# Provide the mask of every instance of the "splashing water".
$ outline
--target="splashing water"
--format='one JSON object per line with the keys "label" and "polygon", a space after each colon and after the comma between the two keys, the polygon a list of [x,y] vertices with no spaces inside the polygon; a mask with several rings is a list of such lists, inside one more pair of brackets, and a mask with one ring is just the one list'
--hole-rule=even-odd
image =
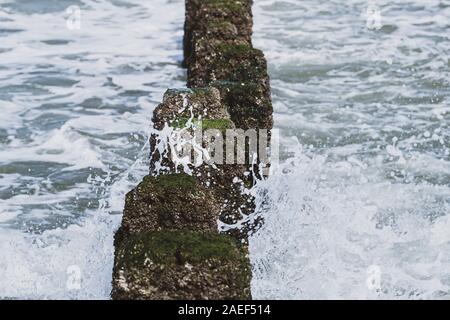
{"label": "splashing water", "polygon": [[[264,0],[256,2],[255,45],[263,49],[268,57],[272,80],[276,125],[282,129],[284,158],[278,172],[259,187],[260,197],[259,212],[265,219],[265,225],[251,240],[251,257],[254,265],[253,294],[255,298],[415,299],[450,298],[450,201],[449,126],[448,101],[450,90],[449,58],[450,46],[447,35],[450,7],[441,1],[377,1],[377,9],[368,9],[371,3],[367,1],[283,1]],[[375,12],[380,28],[368,28],[366,12]]]}
{"label": "splashing water", "polygon": [[[125,194],[148,172],[148,133],[153,109],[161,99],[166,88],[183,86],[184,71],[180,67],[183,14],[182,1],[66,1],[22,1],[0,1],[0,107],[2,111],[0,118],[0,273],[0,298],[70,298],[109,299],[113,256],[113,235],[120,222]],[[65,27],[68,18],[67,7],[79,6],[81,22],[79,29]]]}
{"label": "splashing water", "polygon": [[[423,1],[369,1],[257,0],[255,4],[255,46],[264,50],[269,62],[273,91],[276,127],[281,129],[282,162],[271,178],[257,185],[258,211],[265,219],[264,227],[251,239],[250,249],[254,270],[252,289],[254,298],[450,298],[450,198],[449,61],[450,43],[447,36],[450,6],[439,0]],[[113,252],[113,234],[119,223],[125,194],[148,172],[148,130],[153,110],[167,88],[185,86],[184,70],[180,69],[183,16],[183,1],[100,0],[56,1],[7,0],[0,3],[0,213],[0,297],[27,298],[109,298]],[[80,8],[81,28],[67,28],[67,8],[74,5]]]}

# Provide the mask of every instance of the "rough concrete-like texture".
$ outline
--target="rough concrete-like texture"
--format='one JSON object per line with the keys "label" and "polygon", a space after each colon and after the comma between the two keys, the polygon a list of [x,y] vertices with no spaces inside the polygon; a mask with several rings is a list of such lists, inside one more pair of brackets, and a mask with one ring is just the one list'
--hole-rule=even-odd
{"label": "rough concrete-like texture", "polygon": [[[221,130],[224,142],[227,136],[226,129],[236,128],[229,116],[218,89],[213,88],[207,89],[185,90],[170,90],[166,92],[163,103],[155,109],[153,121],[156,127],[162,129],[165,123],[172,127],[183,128],[186,124],[186,119],[195,124],[202,121],[202,129],[205,133],[210,129]],[[224,144],[222,148],[223,155],[222,164],[209,165],[205,163],[198,167],[193,165],[189,166],[197,180],[211,191],[220,209],[217,216],[221,222],[231,227],[254,211],[253,197],[245,193],[245,189],[252,187],[254,183],[251,164],[226,164]],[[165,149],[165,153],[161,156],[156,144],[157,137],[152,137],[151,146],[152,153],[151,170],[152,174],[158,174],[182,170],[182,166],[175,168],[175,164],[171,160],[171,149]],[[238,229],[234,227],[228,233],[232,234],[241,240],[245,240],[250,227],[243,227]],[[203,141],[202,148],[207,148],[205,141]],[[160,166],[158,172],[155,165],[157,162]]]}
{"label": "rough concrete-like texture", "polygon": [[[199,52],[200,57],[195,59],[192,63],[192,65],[188,70],[188,86],[194,87],[210,85],[213,81],[224,81],[242,83],[253,83],[262,85],[268,93],[269,83],[269,78],[267,72],[267,64],[263,54],[261,51],[253,48],[245,42],[239,42],[235,41],[231,43],[226,41],[206,41],[197,43],[196,52]],[[201,54],[203,50],[208,52],[205,54]],[[201,47],[206,45],[206,49]]]}
{"label": "rough concrete-like texture", "polygon": [[219,89],[221,93],[223,103],[225,104],[231,120],[235,123],[236,127],[246,130],[254,128],[271,130],[273,127],[273,109],[270,94],[270,87],[264,84],[264,85],[253,83],[218,81],[211,83],[211,85]]}
{"label": "rough concrete-like texture", "polygon": [[[122,224],[115,237],[115,256],[112,299],[251,299],[250,287],[251,270],[246,243],[248,233],[255,231],[262,222],[258,218],[241,220],[251,216],[255,209],[253,198],[248,192],[261,176],[254,164],[248,162],[243,164],[213,164],[206,162],[199,165],[187,164],[190,175],[182,173],[186,166],[176,166],[170,152],[177,152],[161,142],[167,132],[187,130],[194,132],[202,122],[202,133],[213,132],[227,133],[227,129],[271,129],[273,124],[269,80],[266,61],[262,52],[252,47],[252,0],[186,0],[186,13],[184,47],[184,64],[187,68],[189,89],[167,91],[162,102],[153,113],[154,131],[150,138],[151,156],[150,175],[127,195]],[[203,148],[211,147],[216,139],[212,136],[200,142]],[[218,230],[218,221],[229,230]]]}
{"label": "rough concrete-like texture", "polygon": [[161,175],[154,177],[148,176],[133,190],[127,194],[121,229],[122,234],[135,234],[140,232],[166,229],[169,230],[189,230],[203,232],[217,232],[217,217],[220,211],[220,208],[211,191],[200,185],[197,179],[184,173],[176,174]]}
{"label": "rough concrete-like texture", "polygon": [[273,126],[271,95],[269,79],[267,72],[267,64],[263,54],[260,50],[254,49],[247,43],[236,40],[229,41],[215,40],[210,41],[206,38],[196,43],[193,54],[193,59],[188,70],[188,86],[194,87],[203,86],[211,86],[220,89],[222,101],[236,126],[243,129],[258,128],[271,130]]}
{"label": "rough concrete-like texture", "polygon": [[185,59],[184,64],[189,68],[192,51],[196,41],[204,37],[211,39],[234,39],[238,38],[251,43],[251,39],[253,22],[251,9],[253,2],[252,0],[186,0],[186,15],[184,31],[184,55]]}
{"label": "rough concrete-like texture", "polygon": [[171,89],[166,92],[163,99],[163,102],[155,109],[152,120],[154,124],[155,129],[162,130],[165,124],[171,125],[174,120],[193,118],[197,120],[204,119],[212,120],[213,119],[229,119],[229,115],[226,108],[222,102],[219,89],[208,87],[206,88],[198,88],[181,90]]}
{"label": "rough concrete-like texture", "polygon": [[237,244],[233,238],[215,233],[203,233],[188,231],[160,231],[156,232],[145,232],[129,237],[126,242],[122,242],[117,246],[114,273],[112,299],[251,299],[249,284],[251,277],[251,272],[246,248]]}

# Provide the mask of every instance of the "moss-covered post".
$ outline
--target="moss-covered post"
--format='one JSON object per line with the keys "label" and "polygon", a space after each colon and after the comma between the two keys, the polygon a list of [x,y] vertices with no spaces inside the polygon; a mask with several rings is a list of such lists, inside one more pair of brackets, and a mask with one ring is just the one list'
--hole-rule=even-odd
{"label": "moss-covered post", "polygon": [[[209,150],[228,136],[232,130],[271,129],[273,122],[269,80],[266,61],[262,52],[252,47],[252,0],[186,0],[186,12],[184,46],[184,64],[187,68],[189,89],[172,89],[167,91],[162,102],[155,110],[153,116],[154,131],[150,139],[151,163],[149,175],[133,190],[127,194],[122,224],[115,236],[115,256],[112,299],[250,299],[251,269],[246,241],[249,232],[256,229],[261,220],[255,219],[241,223],[243,219],[254,213],[255,207],[253,199],[249,192],[256,180],[262,177],[257,163],[248,161],[244,163],[235,164],[207,161],[197,164],[194,157],[190,161],[178,162],[176,156],[179,151],[165,143],[166,135],[185,130],[192,133],[199,127],[202,134],[201,149]],[[216,148],[213,153],[219,161],[227,158],[223,153]]]}

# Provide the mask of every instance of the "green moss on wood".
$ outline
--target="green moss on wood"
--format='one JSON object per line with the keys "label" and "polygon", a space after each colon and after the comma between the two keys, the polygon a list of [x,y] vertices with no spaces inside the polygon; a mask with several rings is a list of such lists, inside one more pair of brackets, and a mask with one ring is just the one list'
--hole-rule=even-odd
{"label": "green moss on wood", "polygon": [[[191,126],[192,126],[196,127],[201,125],[202,129],[202,130],[215,129],[221,130],[232,129],[235,127],[233,122],[229,119],[204,119],[200,121],[192,118],[191,122]],[[171,123],[171,127],[176,128],[186,128],[189,121],[189,119],[187,118],[180,118],[175,120]]]}
{"label": "green moss on wood", "polygon": [[218,51],[227,56],[240,56],[244,55],[244,56],[248,55],[252,53],[259,52],[259,50],[255,49],[250,45],[245,43],[239,44],[234,44],[220,43],[217,48]]}
{"label": "green moss on wood", "polygon": [[225,80],[233,82],[259,82],[264,81],[268,78],[266,61],[263,54],[260,50],[253,48],[249,43],[228,43],[224,41],[216,44],[214,50],[216,54],[210,65],[209,72],[216,74],[217,80]]}
{"label": "green moss on wood", "polygon": [[227,235],[211,233],[206,234],[197,232],[187,231],[153,231],[149,232],[144,232],[130,236],[127,240],[122,252],[123,254],[120,260],[121,266],[136,267],[142,267],[148,261],[158,264],[165,265],[183,264],[188,263],[195,264],[210,259],[218,259],[224,261],[238,261],[246,258],[245,254],[233,238]]}
{"label": "green moss on wood", "polygon": [[223,130],[235,128],[233,122],[229,119],[213,119],[211,120],[203,120],[202,125],[203,130],[214,129]]}
{"label": "green moss on wood", "polygon": [[224,9],[228,11],[235,12],[238,14],[242,14],[242,12],[246,9],[245,2],[246,1],[232,0],[206,0],[205,2],[204,0],[204,5],[213,10],[218,9]]}
{"label": "green moss on wood", "polygon": [[211,88],[207,87],[205,88],[192,88],[191,90],[191,94],[193,98],[199,98],[204,97],[210,95],[211,95]]}
{"label": "green moss on wood", "polygon": [[208,31],[211,32],[217,30],[225,30],[237,27],[232,23],[226,20],[225,20],[217,18],[216,19],[212,19],[208,21],[206,26]]}
{"label": "green moss on wood", "polygon": [[181,231],[144,231],[130,236],[117,242],[112,295],[113,299],[186,299],[190,300],[201,299],[251,299],[250,285],[251,279],[251,271],[247,247],[243,246],[230,236],[214,232],[205,232]]}

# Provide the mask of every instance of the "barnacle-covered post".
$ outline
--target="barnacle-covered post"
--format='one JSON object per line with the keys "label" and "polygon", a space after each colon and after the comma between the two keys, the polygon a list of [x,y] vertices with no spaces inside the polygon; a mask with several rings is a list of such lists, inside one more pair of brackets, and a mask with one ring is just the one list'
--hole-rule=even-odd
{"label": "barnacle-covered post", "polygon": [[[154,131],[150,138],[151,152],[150,172],[136,188],[127,194],[122,224],[115,236],[115,256],[112,299],[250,299],[251,268],[248,255],[247,241],[248,233],[255,230],[261,221],[248,218],[255,212],[255,205],[250,191],[256,180],[263,178],[260,157],[253,155],[249,138],[254,131],[256,139],[269,138],[273,123],[269,80],[266,61],[262,52],[252,47],[252,0],[186,0],[186,12],[184,46],[184,62],[188,76],[188,89],[172,89],[167,91],[162,102],[153,113]],[[188,145],[198,152],[184,157],[166,140],[179,133],[196,136]],[[244,150],[226,148],[226,142],[235,141],[236,132],[244,133]],[[240,154],[244,161],[235,163]],[[265,130],[269,133],[261,134]]]}

